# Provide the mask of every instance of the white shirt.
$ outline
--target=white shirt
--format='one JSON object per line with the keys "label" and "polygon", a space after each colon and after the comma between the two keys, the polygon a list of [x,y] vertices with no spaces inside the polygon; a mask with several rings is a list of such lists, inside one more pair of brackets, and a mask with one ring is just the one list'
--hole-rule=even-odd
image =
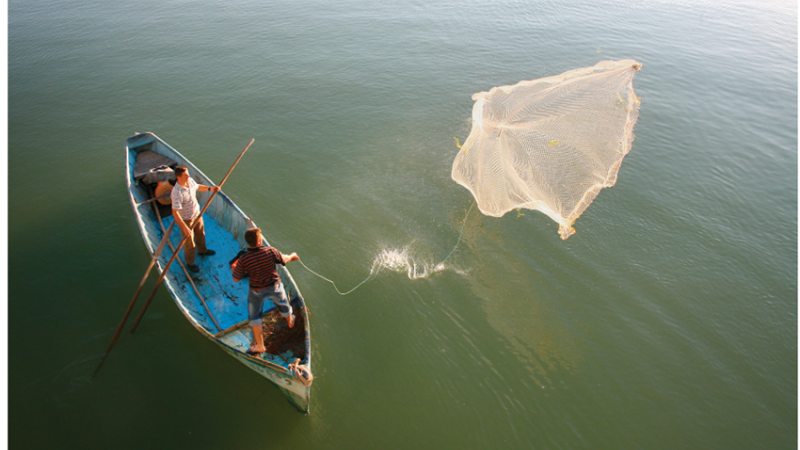
{"label": "white shirt", "polygon": [[200,211],[199,204],[196,197],[196,193],[199,187],[197,183],[190,177],[188,180],[186,187],[181,186],[180,183],[176,183],[171,193],[172,209],[179,211],[181,218],[187,221],[196,217]]}

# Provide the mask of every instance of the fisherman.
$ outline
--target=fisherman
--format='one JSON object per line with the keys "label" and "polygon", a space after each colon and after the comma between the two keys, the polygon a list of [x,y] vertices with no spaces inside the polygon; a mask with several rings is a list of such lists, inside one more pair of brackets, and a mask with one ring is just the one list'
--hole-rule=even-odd
{"label": "fisherman", "polygon": [[184,245],[184,257],[187,269],[193,272],[199,272],[199,267],[194,264],[195,256],[195,250],[202,256],[210,256],[217,253],[213,250],[207,249],[206,245],[203,219],[200,215],[200,208],[196,196],[197,191],[204,191],[219,192],[220,188],[216,186],[210,186],[200,185],[191,178],[186,167],[178,165],[174,170],[177,181],[171,194],[173,217],[180,228],[183,238],[189,236]]}
{"label": "fisherman", "polygon": [[278,309],[282,317],[286,319],[289,328],[294,327],[295,317],[277,271],[277,263],[285,266],[288,262],[299,260],[298,254],[292,253],[287,256],[276,249],[262,244],[262,236],[260,228],[250,228],[245,233],[244,237],[249,247],[246,251],[240,252],[240,256],[231,263],[233,281],[238,282],[249,276],[248,310],[249,322],[255,339],[248,352],[252,354],[259,354],[266,351],[262,331],[262,315],[264,299],[269,298]]}

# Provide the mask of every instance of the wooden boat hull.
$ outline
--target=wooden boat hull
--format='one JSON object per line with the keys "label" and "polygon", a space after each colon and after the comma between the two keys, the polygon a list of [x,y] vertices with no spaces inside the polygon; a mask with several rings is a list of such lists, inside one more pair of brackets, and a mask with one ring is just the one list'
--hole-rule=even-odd
{"label": "wooden boat hull", "polygon": [[[229,354],[276,385],[298,409],[305,413],[309,412],[310,382],[294,375],[290,367],[290,363],[297,362],[310,372],[311,351],[308,312],[303,298],[290,273],[282,265],[278,268],[284,288],[291,301],[299,325],[304,328],[303,352],[295,353],[250,355],[247,351],[252,341],[252,334],[248,326],[235,327],[247,321],[247,281],[233,282],[228,262],[242,249],[248,247],[244,241],[244,232],[255,225],[223,192],[219,192],[212,201],[203,217],[205,225],[207,246],[216,251],[216,255],[208,257],[196,256],[195,262],[202,270],[197,274],[186,272],[176,260],[169,268],[163,282],[181,312],[198,331]],[[191,176],[200,184],[214,186],[213,182],[182,155],[152,133],[140,133],[126,140],[126,175],[128,192],[138,225],[148,251],[153,254],[173,219],[168,213],[161,214],[161,225],[153,202],[145,203],[151,196],[150,188],[143,180],[137,179],[146,156],[165,157],[179,165],[187,167]],[[162,273],[174,251],[167,245],[157,261],[158,270]],[[179,230],[173,230],[169,241],[176,249],[181,239]],[[197,193],[202,207],[209,200],[210,192]],[[268,301],[265,312],[275,308]],[[135,166],[138,158],[141,167]]]}

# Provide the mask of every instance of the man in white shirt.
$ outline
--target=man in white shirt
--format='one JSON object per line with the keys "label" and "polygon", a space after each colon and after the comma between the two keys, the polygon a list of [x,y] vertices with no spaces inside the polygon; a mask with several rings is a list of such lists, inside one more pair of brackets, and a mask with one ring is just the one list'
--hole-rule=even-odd
{"label": "man in white shirt", "polygon": [[221,189],[217,186],[210,187],[196,183],[189,175],[187,168],[183,166],[177,166],[174,170],[177,180],[171,194],[173,216],[175,221],[180,228],[183,237],[189,236],[184,245],[184,257],[187,269],[199,273],[199,267],[194,264],[195,248],[200,255],[208,256],[215,255],[215,251],[206,248],[204,225],[200,212],[199,204],[196,197],[196,191],[206,191],[217,192]]}

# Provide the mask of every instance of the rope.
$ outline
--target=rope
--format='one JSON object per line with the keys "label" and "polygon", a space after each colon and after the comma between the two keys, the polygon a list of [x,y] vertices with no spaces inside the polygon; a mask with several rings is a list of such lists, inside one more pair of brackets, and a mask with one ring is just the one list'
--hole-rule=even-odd
{"label": "rope", "polygon": [[469,208],[464,220],[460,231],[458,240],[452,251],[448,255],[442,262],[441,264],[444,264],[450,257],[454,252],[458,246],[462,237],[467,218],[472,209],[475,204],[475,200]]}
{"label": "rope", "polygon": [[333,281],[319,274],[306,266],[302,260],[298,260],[300,264],[310,272],[320,278],[331,283],[339,295],[347,295],[354,291],[371,279],[375,275],[376,271],[374,271],[363,281],[350,290],[346,292],[341,292]]}
{"label": "rope", "polygon": [[[350,290],[344,293],[339,290],[334,281],[331,280],[323,276],[306,266],[302,260],[298,260],[303,267],[310,272],[320,278],[332,284],[337,293],[342,296],[350,294],[374,277],[378,271],[373,268],[373,269],[368,277]],[[476,202],[473,202],[467,212],[463,221],[457,242],[451,251],[443,261],[439,265],[444,264],[453,254],[460,243],[466,223],[468,217]]]}
{"label": "rope", "polygon": [[289,364],[288,368],[294,379],[302,384],[307,387],[310,387],[313,381],[313,376],[307,366],[298,363],[301,361],[298,357],[293,363]]}

